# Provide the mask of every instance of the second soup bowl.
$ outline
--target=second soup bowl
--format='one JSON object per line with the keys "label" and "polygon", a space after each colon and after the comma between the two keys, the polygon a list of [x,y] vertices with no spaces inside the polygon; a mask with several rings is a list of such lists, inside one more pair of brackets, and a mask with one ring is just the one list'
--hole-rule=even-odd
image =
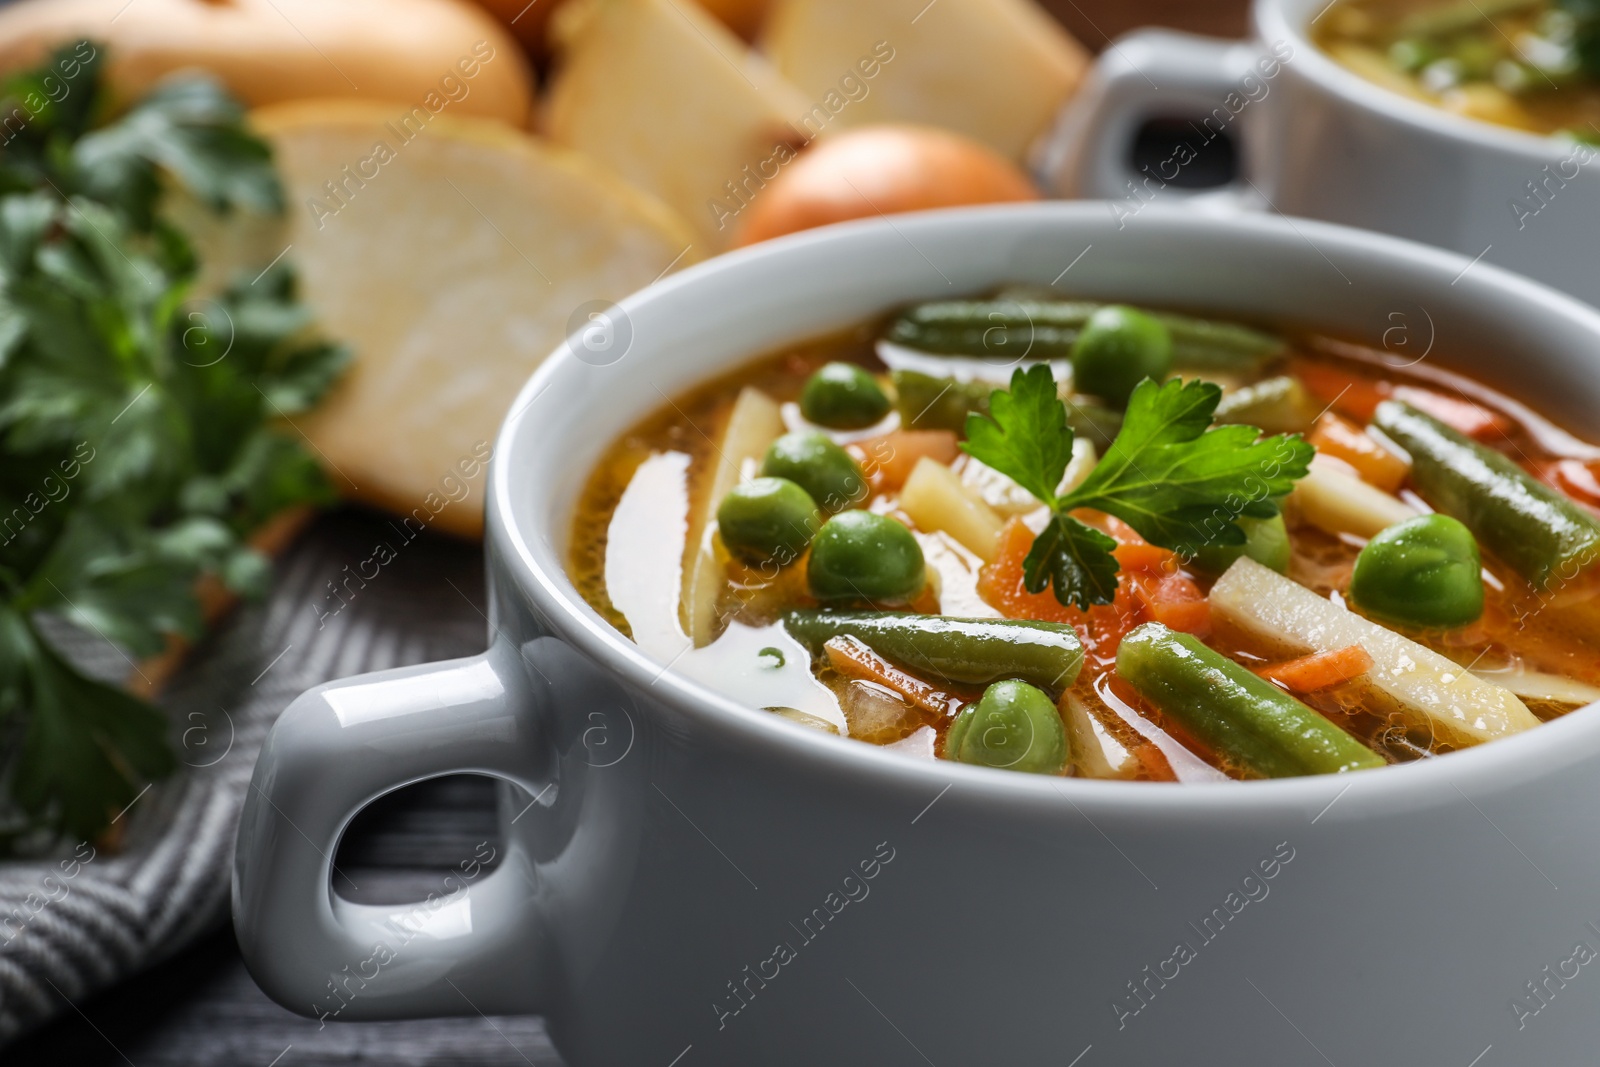
{"label": "second soup bowl", "polygon": [[[1507,740],[1413,765],[1321,778],[1187,785],[1049,778],[905,757],[740,706],[649,658],[589,608],[566,574],[574,500],[606,445],[665,400],[765,352],[917,300],[1032,282],[1075,295],[1295,324],[1381,345],[1403,315],[1414,348],[1509,390],[1580,433],[1600,430],[1600,315],[1557,293],[1465,258],[1354,230],[1269,217],[1221,220],[1151,209],[1138,226],[1119,229],[1102,204],[1047,204],[947,212],[836,226],[718,258],[633,296],[541,367],[514,403],[496,446],[488,508],[489,650],[483,656],[340,681],[308,692],[287,710],[264,748],[241,823],[234,884],[235,927],[251,973],[273,998],[299,1012],[337,1021],[443,1014],[542,1013],[572,1065],[1032,1063],[1069,1064],[1584,1063],[1600,1036],[1586,969],[1600,947],[1600,853],[1590,845],[1600,790],[1600,713],[1591,707]],[[340,834],[365,803],[410,782],[452,772],[488,773],[504,781],[498,866],[471,858],[426,901],[393,907],[350,903],[330,880]]]}
{"label": "second soup bowl", "polygon": [[[1039,165],[1048,185],[1062,195],[1107,198],[1109,210],[1126,226],[1150,203],[1175,203],[1187,196],[1181,172],[1220,134],[1241,144],[1240,180],[1230,193],[1205,195],[1212,204],[1238,204],[1367,228],[1433,244],[1521,272],[1600,305],[1600,148],[1453,114],[1373,83],[1335,62],[1312,39],[1313,26],[1333,5],[1327,0],[1254,0],[1254,41],[1234,42],[1154,29],[1127,34],[1101,55],[1085,90],[1067,105],[1055,130],[1041,144]],[[1139,171],[1130,164],[1134,133],[1148,118],[1193,117],[1172,155]]]}

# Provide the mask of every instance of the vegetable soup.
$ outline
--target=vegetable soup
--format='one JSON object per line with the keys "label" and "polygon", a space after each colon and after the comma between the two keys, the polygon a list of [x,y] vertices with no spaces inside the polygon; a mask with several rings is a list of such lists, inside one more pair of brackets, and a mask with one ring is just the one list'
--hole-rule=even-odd
{"label": "vegetable soup", "polygon": [[1085,302],[1014,287],[990,298],[917,304],[877,322],[783,349],[671,401],[612,445],[584,487],[571,534],[570,572],[585,599],[658,661],[756,710],[916,757],[1086,778],[1196,781],[1335,773],[1427,758],[1524,730],[1600,698],[1600,453],[1491,387],[1426,364],[1398,369],[1380,353],[1331,337]]}
{"label": "vegetable soup", "polygon": [[1312,27],[1319,46],[1342,65],[1371,81],[1455,113],[1519,129],[1600,143],[1600,5],[1588,0],[1338,0]]}

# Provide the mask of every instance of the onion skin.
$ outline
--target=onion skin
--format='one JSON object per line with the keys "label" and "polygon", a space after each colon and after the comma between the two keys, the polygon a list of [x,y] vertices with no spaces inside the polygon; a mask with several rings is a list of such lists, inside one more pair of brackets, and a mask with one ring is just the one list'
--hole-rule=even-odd
{"label": "onion skin", "polygon": [[1039,191],[1018,167],[979,142],[937,128],[908,125],[861,126],[823,139],[804,151],[754,197],[741,213],[735,247],[835,222],[912,211],[975,204],[1038,200]]}

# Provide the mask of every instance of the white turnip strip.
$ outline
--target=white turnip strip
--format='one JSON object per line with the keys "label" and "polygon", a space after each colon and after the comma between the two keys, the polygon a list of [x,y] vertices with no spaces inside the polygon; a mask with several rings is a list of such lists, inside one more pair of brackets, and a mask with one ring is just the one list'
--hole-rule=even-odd
{"label": "white turnip strip", "polygon": [[1333,535],[1348,533],[1363,538],[1370,538],[1387,527],[1416,516],[1419,512],[1402,501],[1363,481],[1337,464],[1319,455],[1313,459],[1309,473],[1297,483],[1289,499],[1299,518]]}
{"label": "white turnip strip", "polygon": [[1379,715],[1394,714],[1408,726],[1427,727],[1438,740],[1460,748],[1534,727],[1539,722],[1510,690],[1479,678],[1445,657],[1352,612],[1244,556],[1216,582],[1209,597],[1213,622],[1219,632],[1236,631],[1255,649],[1284,658],[1360,645],[1375,660],[1373,670],[1350,683],[1363,704]]}
{"label": "white turnip strip", "polygon": [[653,454],[639,466],[613,513],[608,529],[605,563],[606,588],[613,605],[626,618],[634,641],[648,654],[665,664],[683,654],[689,643],[678,622],[677,599],[680,590],[686,518],[689,510],[688,474],[691,458],[687,453],[673,451]]}
{"label": "white turnip strip", "polygon": [[1140,760],[1094,717],[1081,698],[1069,690],[1059,702],[1068,735],[1073,764],[1079,776],[1093,779],[1130,780],[1137,777],[1142,768]]}
{"label": "white turnip strip", "polygon": [[703,496],[690,510],[688,537],[689,554],[683,565],[683,591],[679,613],[681,625],[697,648],[712,642],[718,630],[717,606],[727,579],[712,543],[715,511],[723,498],[744,476],[744,467],[757,465],[771,443],[784,432],[779,404],[754,387],[744,387],[735,402],[716,452],[710,458],[714,465]]}
{"label": "white turnip strip", "polygon": [[950,468],[924,455],[918,460],[903,488],[898,501],[900,509],[923,531],[934,532],[942,531],[986,562],[994,560],[1002,523],[995,511]]}
{"label": "white turnip strip", "polygon": [[614,606],[625,617],[635,642],[653,659],[751,708],[784,706],[825,721],[842,733],[845,723],[833,693],[812,674],[809,652],[779,622],[756,628],[734,620],[708,645],[694,649],[680,625],[678,600],[689,505],[688,472],[691,458],[684,452],[652,454],[637,470],[618,504],[609,527],[605,566],[607,589]]}
{"label": "white turnip strip", "polygon": [[1492,671],[1477,671],[1477,676],[1506,688],[1522,699],[1571,707],[1583,706],[1600,701],[1600,687],[1559,675],[1530,670]]}

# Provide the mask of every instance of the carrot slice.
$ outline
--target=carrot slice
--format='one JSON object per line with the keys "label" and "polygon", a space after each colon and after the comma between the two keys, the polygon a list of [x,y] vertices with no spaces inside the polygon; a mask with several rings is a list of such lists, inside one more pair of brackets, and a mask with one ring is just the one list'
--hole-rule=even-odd
{"label": "carrot slice", "polygon": [[1161,602],[1150,605],[1150,612],[1154,619],[1173,630],[1180,631],[1203,637],[1210,633],[1210,619],[1209,604],[1204,601],[1179,601],[1177,602]]}
{"label": "carrot slice", "polygon": [[895,491],[902,487],[919,460],[925,456],[947,466],[957,458],[959,451],[956,434],[946,430],[896,430],[883,435],[854,442],[846,447],[860,465],[873,492]]}
{"label": "carrot slice", "polygon": [[1088,509],[1079,509],[1074,515],[1090,525],[1100,527],[1113,538],[1123,545],[1144,545],[1149,543],[1129,524],[1115,516]]}
{"label": "carrot slice", "polygon": [[1141,570],[1158,571],[1175,569],[1176,557],[1174,553],[1164,548],[1146,543],[1122,543],[1112,552],[1121,567],[1129,571]]}
{"label": "carrot slice", "polygon": [[1389,396],[1389,384],[1367,376],[1321,362],[1297,361],[1292,368],[1294,374],[1318,400],[1353,419],[1364,423],[1370,421],[1378,405]]}
{"label": "carrot slice", "polygon": [[1476,402],[1409,385],[1403,385],[1393,388],[1393,396],[1409,404],[1463,434],[1481,440],[1505,438],[1512,429],[1512,422],[1504,415]]}
{"label": "carrot slice", "polygon": [[1132,583],[1145,610],[1151,618],[1171,628],[1204,637],[1210,630],[1209,605],[1200,589],[1189,577],[1180,573],[1173,573],[1158,577],[1141,573],[1132,576]]}
{"label": "carrot slice", "polygon": [[1370,423],[1380,402],[1391,397],[1403,400],[1461,433],[1482,440],[1502,438],[1514,428],[1507,416],[1475,401],[1412,385],[1397,385],[1333,365],[1303,360],[1294,363],[1293,372],[1313,395],[1334,410],[1361,423]]}
{"label": "carrot slice", "polygon": [[878,683],[900,695],[909,703],[936,716],[945,716],[957,698],[906,672],[880,656],[866,644],[853,636],[841,635],[828,640],[823,647],[832,668],[845,676]]}
{"label": "carrot slice", "polygon": [[1331,651],[1313,654],[1255,669],[1255,673],[1296,693],[1309,693],[1353,680],[1371,670],[1374,664],[1372,657],[1359,645],[1352,645]]}
{"label": "carrot slice", "polygon": [[1113,603],[1109,605],[1096,605],[1087,612],[1087,625],[1079,628],[1086,632],[1085,641],[1092,659],[1097,663],[1108,667],[1113,664],[1122,639],[1132,630],[1151,617],[1130,582],[1120,582]]}
{"label": "carrot slice", "polygon": [[1600,461],[1590,461],[1568,458],[1547,464],[1534,472],[1545,481],[1590,508],[1600,507]]}
{"label": "carrot slice", "polygon": [[1397,492],[1410,470],[1404,458],[1386,448],[1360,427],[1329,411],[1321,416],[1306,438],[1320,453],[1338,458],[1351,466],[1364,481],[1391,494]]}
{"label": "carrot slice", "polygon": [[1012,517],[1002,528],[995,559],[981,570],[977,585],[980,596],[1005,617],[1038,619],[1075,625],[1093,659],[1110,663],[1123,636],[1141,623],[1155,619],[1174,628],[1199,635],[1209,632],[1209,609],[1203,593],[1190,577],[1176,570],[1176,554],[1145,542],[1131,527],[1113,518],[1095,516],[1112,536],[1122,542],[1114,552],[1122,569],[1114,603],[1094,606],[1085,612],[1058,602],[1050,590],[1032,594],[1025,589],[1023,564],[1036,536],[1020,518]]}
{"label": "carrot slice", "polygon": [[1024,586],[1024,561],[1035,540],[1035,533],[1018,517],[1013,517],[1003,525],[997,544],[995,559],[981,569],[977,584],[978,593],[988,604],[1009,618],[1025,618],[1073,624],[1082,627],[1084,616],[1082,612],[1060,603],[1048,589],[1040,593],[1029,593]]}

